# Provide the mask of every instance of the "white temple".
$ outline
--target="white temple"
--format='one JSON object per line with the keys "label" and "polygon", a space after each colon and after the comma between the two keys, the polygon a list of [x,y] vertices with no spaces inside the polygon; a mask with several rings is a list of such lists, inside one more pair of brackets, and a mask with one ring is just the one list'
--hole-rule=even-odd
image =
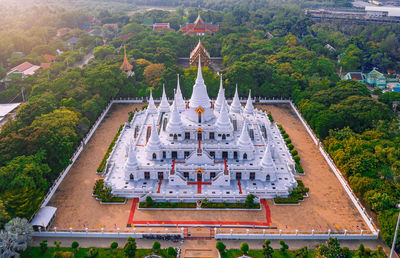
{"label": "white temple", "polygon": [[202,75],[200,64],[191,99],[184,101],[178,80],[173,102],[169,105],[164,88],[160,104],[156,108],[151,92],[147,109],[136,113],[131,122],[126,124],[107,162],[105,185],[111,187],[113,195],[131,198],[144,198],[149,195],[155,200],[184,201],[194,201],[206,198],[210,200],[233,202],[244,200],[249,193],[261,198],[287,197],[292,189],[298,185],[294,177],[295,169],[294,162],[276,124],[270,122],[266,113],[254,108],[250,93],[244,109],[241,105],[237,88],[231,105],[226,101],[221,77],[220,88],[215,102],[210,100]]}

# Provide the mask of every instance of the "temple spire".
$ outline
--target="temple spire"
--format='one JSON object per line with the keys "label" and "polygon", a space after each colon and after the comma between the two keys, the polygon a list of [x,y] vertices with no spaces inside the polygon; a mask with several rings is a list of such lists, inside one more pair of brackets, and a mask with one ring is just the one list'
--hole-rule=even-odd
{"label": "temple spire", "polygon": [[215,126],[218,133],[231,133],[233,130],[233,126],[231,122],[229,117],[229,113],[226,105],[222,105],[221,110],[221,111],[218,118],[217,119]]}
{"label": "temple spire", "polygon": [[238,88],[236,83],[236,87],[235,94],[233,100],[231,104],[230,111],[233,113],[240,113],[242,111],[242,107],[239,99]]}
{"label": "temple spire", "polygon": [[128,72],[132,70],[133,68],[133,67],[129,62],[127,58],[126,52],[126,48],[124,44],[124,57],[123,62],[120,68],[120,70],[124,72]]}
{"label": "temple spire", "polygon": [[156,114],[157,112],[157,108],[156,108],[152,94],[152,90],[150,90],[150,94],[149,101],[147,109],[147,113],[150,114]]}
{"label": "temple spire", "polygon": [[244,119],[241,134],[238,141],[238,146],[240,150],[253,150],[254,148],[254,147],[248,132],[248,124],[246,119]]}
{"label": "temple spire", "polygon": [[194,87],[193,85],[193,90],[189,105],[190,108],[197,109],[200,105],[203,109],[210,108],[211,105],[206,86],[204,82],[204,80],[202,76],[201,63],[201,56],[199,56],[198,67],[197,77],[196,79]]}
{"label": "temple spire", "polygon": [[137,167],[138,163],[137,161],[135,148],[135,144],[132,142],[130,145],[129,151],[128,154],[128,158],[126,164],[126,168],[129,169]]}
{"label": "temple spire", "polygon": [[249,90],[249,94],[248,99],[246,103],[246,105],[244,109],[244,113],[249,114],[253,114],[254,112],[254,107],[252,101],[251,94],[251,90]]}
{"label": "temple spire", "polygon": [[155,151],[161,149],[162,145],[162,144],[157,131],[157,126],[154,119],[153,119],[151,131],[151,134],[148,142],[146,146],[146,150],[149,151]]}
{"label": "temple spire", "polygon": [[261,165],[264,167],[274,167],[274,163],[272,157],[271,149],[271,145],[268,139],[267,141],[267,146],[265,150],[264,155],[261,161]]}
{"label": "temple spire", "polygon": [[176,91],[174,95],[174,100],[176,103],[179,112],[183,112],[186,108],[185,101],[184,101],[180,87],[180,78],[178,73],[177,75],[177,87]]}
{"label": "temple spire", "polygon": [[184,127],[176,102],[175,100],[172,105],[172,111],[170,115],[166,129],[169,133],[176,134],[182,134]]}
{"label": "temple spire", "polygon": [[159,106],[158,109],[159,112],[164,112],[166,113],[170,111],[170,105],[169,105],[167,97],[166,98],[165,87],[163,83],[163,89],[162,98]]}
{"label": "temple spire", "polygon": [[223,104],[224,106],[225,100],[225,95],[223,87],[222,78],[222,73],[220,76],[220,85],[218,95],[215,104],[215,109],[216,111],[220,111],[220,110]]}

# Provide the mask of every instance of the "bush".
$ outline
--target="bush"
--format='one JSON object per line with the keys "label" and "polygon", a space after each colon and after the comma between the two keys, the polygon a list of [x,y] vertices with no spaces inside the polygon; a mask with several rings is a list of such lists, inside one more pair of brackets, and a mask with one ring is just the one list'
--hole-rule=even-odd
{"label": "bush", "polygon": [[153,244],[152,248],[156,254],[157,253],[158,253],[161,247],[161,244],[157,241],[156,240]]}
{"label": "bush", "polygon": [[146,206],[150,207],[153,206],[154,202],[151,196],[147,196],[146,199]]}
{"label": "bush", "polygon": [[299,201],[304,199],[304,197],[309,190],[309,188],[306,188],[301,180],[297,180],[298,185],[297,187],[293,189],[288,198],[277,197],[273,199],[275,203],[286,204],[295,204],[299,203]]}
{"label": "bush", "polygon": [[245,242],[243,242],[242,244],[241,242],[240,249],[243,253],[243,254],[247,254],[248,250],[249,252],[249,247],[247,243]]}
{"label": "bush", "polygon": [[178,252],[174,249],[176,248],[171,247],[170,246],[167,250],[168,255],[171,256],[176,257],[177,253]]}
{"label": "bush", "polygon": [[96,248],[92,247],[93,248],[90,248],[86,255],[86,257],[96,257],[98,254],[98,250]]}
{"label": "bush", "polygon": [[72,242],[72,245],[71,246],[74,250],[76,253],[78,246],[79,248],[79,243],[76,241]]}
{"label": "bush", "polygon": [[135,239],[131,237],[130,236],[127,240],[127,242],[124,247],[124,252],[127,257],[132,258],[130,257],[135,257],[136,250],[137,248]]}
{"label": "bush", "polygon": [[271,122],[274,122],[274,120],[271,114],[271,112],[268,112],[268,117]]}
{"label": "bush", "polygon": [[288,150],[293,150],[294,148],[295,147],[291,144],[289,144],[286,146],[290,149]]}
{"label": "bush", "polygon": [[298,154],[297,150],[292,150],[289,152],[293,155],[291,156],[296,156]]}
{"label": "bush", "polygon": [[249,207],[254,207],[255,205],[255,201],[254,203],[255,196],[252,194],[248,194],[250,195],[247,195],[245,202],[246,206]]}
{"label": "bush", "polygon": [[299,164],[301,163],[296,163],[295,166],[298,173],[303,174],[304,172],[304,171],[301,165]]}
{"label": "bush", "polygon": [[289,139],[289,135],[287,133],[283,133],[282,135],[284,139]]}
{"label": "bush", "polygon": [[280,250],[282,253],[286,253],[286,252],[288,249],[289,248],[287,244],[282,240],[279,241],[281,242],[279,242],[281,246]]}
{"label": "bush", "polygon": [[104,169],[108,158],[122,130],[124,126],[122,125],[121,125],[118,130],[118,131],[113,140],[109,146],[106,153],[103,158],[103,159],[100,164],[97,170],[97,172],[103,172]]}
{"label": "bush", "polygon": [[224,243],[220,241],[219,240],[216,244],[216,247],[220,254],[223,254],[225,251],[226,247]]}
{"label": "bush", "polygon": [[291,143],[291,139],[287,138],[288,139],[284,139],[284,140],[286,144],[290,144]]}
{"label": "bush", "polygon": [[43,240],[40,244],[40,248],[42,253],[46,253],[48,249],[48,243],[47,245],[48,240]]}
{"label": "bush", "polygon": [[300,161],[300,157],[296,155],[294,156],[293,157],[294,161],[297,163],[301,162]]}
{"label": "bush", "polygon": [[118,243],[114,241],[110,244],[110,248],[114,251],[117,247],[118,249]]}

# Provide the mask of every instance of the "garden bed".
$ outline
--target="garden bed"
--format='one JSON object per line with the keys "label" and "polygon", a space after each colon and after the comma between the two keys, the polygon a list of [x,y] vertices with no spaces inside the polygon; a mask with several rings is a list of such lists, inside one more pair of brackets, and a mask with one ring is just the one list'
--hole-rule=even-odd
{"label": "garden bed", "polygon": [[124,197],[117,197],[112,195],[111,192],[111,188],[107,187],[104,186],[104,180],[102,179],[98,179],[95,184],[93,190],[92,196],[96,198],[96,200],[102,201],[101,202],[101,204],[122,204],[126,203],[126,198]]}
{"label": "garden bed", "polygon": [[97,173],[102,173],[104,170],[107,160],[108,159],[111,152],[123,128],[123,125],[121,125],[118,130],[118,131],[113,140],[109,146],[106,153],[105,154],[102,161],[101,162],[97,170]]}
{"label": "garden bed", "polygon": [[288,198],[284,198],[278,197],[274,198],[274,203],[279,204],[297,204],[305,198],[303,197],[307,197],[308,195],[309,188],[305,187],[302,181],[301,180],[297,180],[298,185],[297,187],[293,189]]}

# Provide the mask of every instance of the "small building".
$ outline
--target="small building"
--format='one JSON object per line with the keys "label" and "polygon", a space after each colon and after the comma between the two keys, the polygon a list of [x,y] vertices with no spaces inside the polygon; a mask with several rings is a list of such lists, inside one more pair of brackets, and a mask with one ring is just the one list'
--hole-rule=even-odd
{"label": "small building", "polygon": [[275,37],[269,32],[266,32],[265,36],[264,34],[264,39],[271,39]]}
{"label": "small building", "polygon": [[373,87],[386,88],[387,84],[387,80],[385,76],[374,68],[372,71],[367,74],[366,78],[366,82]]}
{"label": "small building", "polygon": [[219,27],[218,25],[214,25],[211,23],[205,23],[199,14],[197,18],[194,23],[187,23],[186,25],[182,25],[180,26],[180,30],[186,35],[197,35],[199,36],[207,34],[211,34],[218,31]]}
{"label": "small building", "polygon": [[40,66],[34,65],[28,62],[25,62],[13,68],[7,73],[7,76],[12,75],[18,75],[24,78],[29,75],[33,75],[36,71],[36,70],[40,69]]}
{"label": "small building", "polygon": [[35,231],[46,231],[50,226],[53,220],[55,219],[56,213],[57,208],[50,206],[46,206],[41,208],[40,208],[30,223]]}
{"label": "small building", "polygon": [[68,46],[72,48],[73,49],[74,49],[76,44],[77,44],[80,39],[81,38],[76,37],[72,37],[66,41]]}
{"label": "small building", "polygon": [[166,29],[170,29],[170,23],[154,23],[153,26],[153,31],[158,30]]}
{"label": "small building", "polygon": [[89,30],[89,35],[92,36],[98,36],[102,37],[103,36],[103,32],[102,30],[98,28],[96,28],[92,29],[90,32]]}
{"label": "small building", "polygon": [[64,35],[70,31],[70,29],[68,28],[60,28],[57,32],[56,37],[60,37]]}
{"label": "small building", "polygon": [[114,23],[115,24],[105,24],[104,23],[103,28],[110,28],[114,30],[114,31],[118,31],[118,24]]}
{"label": "small building", "polygon": [[56,56],[47,54],[46,54],[43,56],[44,58],[47,62],[48,63],[54,62],[56,60]]}
{"label": "small building", "polygon": [[366,78],[365,74],[364,74],[360,72],[349,72],[341,79],[344,80],[355,80],[359,82],[364,83],[366,82]]}
{"label": "small building", "polygon": [[136,35],[133,33],[126,33],[128,34],[123,34],[118,36],[118,39],[122,41],[125,41],[134,36]]}
{"label": "small building", "polygon": [[210,54],[209,53],[202,44],[200,40],[199,41],[195,48],[191,51],[190,56],[190,66],[197,66],[198,64],[199,55],[201,58],[201,65],[204,66],[210,66],[211,60]]}
{"label": "small building", "polygon": [[327,48],[330,52],[335,52],[336,50],[334,47],[329,44],[327,44],[323,47]]}

